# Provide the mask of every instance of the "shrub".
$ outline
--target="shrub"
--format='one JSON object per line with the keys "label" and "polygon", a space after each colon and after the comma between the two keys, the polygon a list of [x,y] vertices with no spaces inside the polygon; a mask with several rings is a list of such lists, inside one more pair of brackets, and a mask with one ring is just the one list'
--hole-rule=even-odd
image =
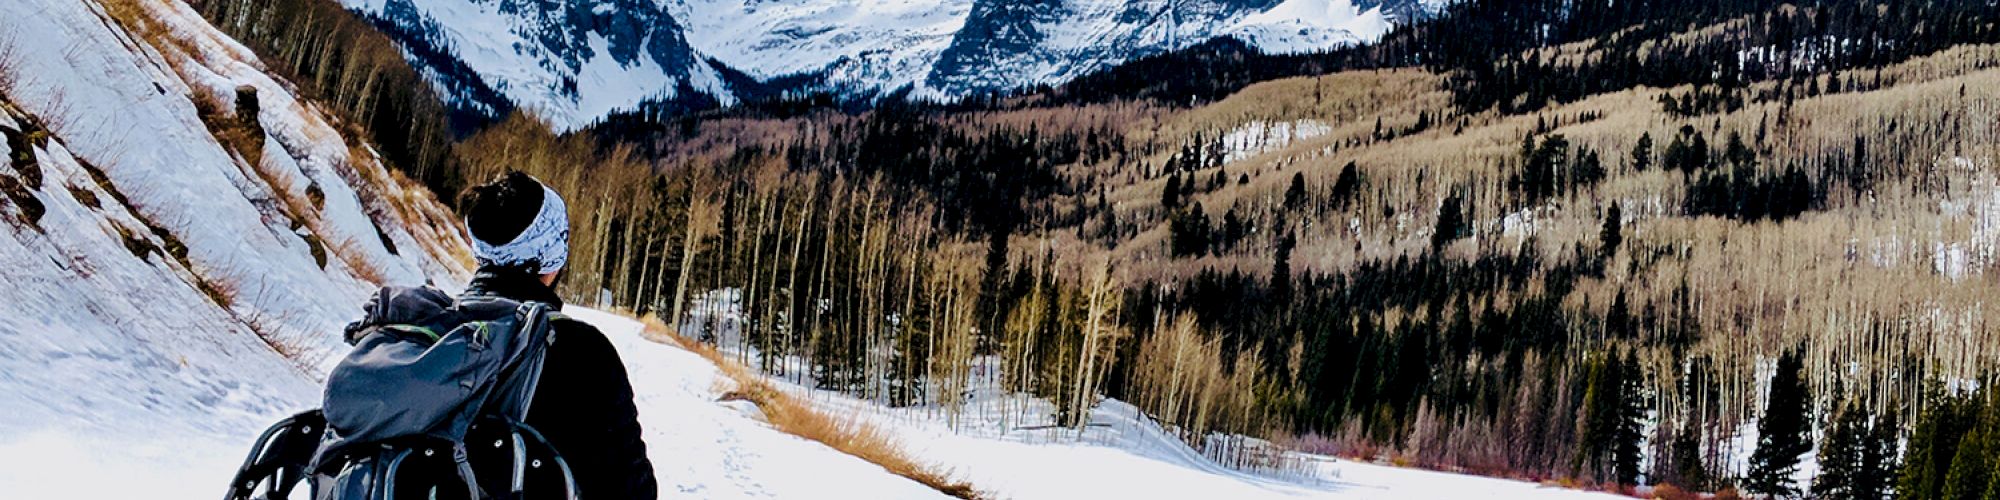
{"label": "shrub", "polygon": [[83,205],[93,210],[97,210],[103,208],[101,202],[94,191],[92,191],[87,188],[73,184],[67,184],[66,187],[71,194],[73,198]]}

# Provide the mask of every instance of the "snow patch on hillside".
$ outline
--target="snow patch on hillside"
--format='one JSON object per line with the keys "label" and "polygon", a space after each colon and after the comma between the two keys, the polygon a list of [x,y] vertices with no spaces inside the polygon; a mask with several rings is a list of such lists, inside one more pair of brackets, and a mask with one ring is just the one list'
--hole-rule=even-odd
{"label": "snow patch on hillside", "polygon": [[1332,127],[1324,122],[1317,120],[1302,119],[1284,122],[1253,121],[1236,127],[1224,135],[1221,140],[1226,153],[1225,162],[1233,162],[1255,156],[1259,154],[1284,148],[1295,142],[1322,136],[1332,132]]}

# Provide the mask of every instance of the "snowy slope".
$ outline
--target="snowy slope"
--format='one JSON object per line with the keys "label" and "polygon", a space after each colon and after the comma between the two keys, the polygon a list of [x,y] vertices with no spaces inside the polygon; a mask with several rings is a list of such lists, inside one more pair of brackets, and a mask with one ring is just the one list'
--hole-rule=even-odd
{"label": "snowy slope", "polygon": [[[811,371],[799,357],[784,358],[786,377],[772,379],[773,384],[833,415],[857,416],[897,436],[908,452],[958,474],[981,491],[1003,498],[1201,498],[1444,499],[1478,497],[1497,499],[1617,499],[1615,495],[1547,487],[1533,483],[1396,467],[1292,452],[1253,472],[1226,467],[1187,444],[1127,403],[1113,399],[1101,401],[1084,432],[1054,427],[1052,406],[1045,400],[1001,391],[997,381],[998,365],[992,360],[976,365],[969,375],[968,401],[955,417],[935,405],[896,408],[830,391],[812,389]],[[729,358],[756,359],[755,351],[740,348],[741,297],[735,288],[698,294],[690,318],[680,325],[681,332],[712,334]],[[614,333],[635,327],[615,319],[605,319]]]}
{"label": "snowy slope", "polygon": [[[934,406],[894,408],[781,380],[776,384],[829,413],[858,416],[894,434],[914,456],[953,471],[980,490],[1004,498],[1178,498],[1442,499],[1478,497],[1493,499],[1618,499],[1617,495],[1547,487],[1533,483],[1372,464],[1293,452],[1286,454],[1282,466],[1251,472],[1229,468],[1186,444],[1129,404],[1113,399],[1100,402],[1084,432],[1054,427],[1049,402],[1022,395],[1001,393],[993,380],[978,380],[994,373],[990,364],[974,370],[970,401],[955,418]],[[730,336],[725,319],[724,342]],[[788,370],[799,378],[803,370]]]}
{"label": "snowy slope", "polygon": [[[1047,415],[1047,403],[981,389],[970,407],[954,422],[930,408],[890,408],[825,391],[818,391],[776,380],[776,384],[830,413],[860,417],[893,433],[917,459],[931,461],[997,498],[1036,499],[1091,498],[1187,498],[1446,499],[1476,496],[1492,499],[1617,499],[1621,496],[1546,487],[1531,483],[1361,463],[1318,456],[1300,456],[1306,470],[1276,475],[1251,474],[1222,467],[1141,416],[1134,407],[1112,399],[1093,413],[1092,426],[1081,437],[1062,429],[1021,430],[1047,423],[1023,415]],[[743,429],[744,415],[712,401],[731,386],[711,363],[679,348],[642,339],[638,322],[594,311],[574,310],[572,315],[603,328],[628,364],[639,400],[649,448],[662,477],[729,478],[696,485],[677,483],[690,497],[735,498],[740,490],[711,488],[748,481],[769,488],[773,498],[906,498],[900,489],[878,494],[866,489],[894,485],[900,480],[880,480],[881,470],[844,456],[826,457],[824,447],[798,445],[793,438],[765,428]],[[696,456],[662,460],[661,448],[686,447]],[[749,456],[771,461],[791,454],[805,454],[808,459],[778,463],[761,461],[735,462]],[[694,427],[685,433],[660,430],[662,424]],[[709,440],[717,442],[730,446],[718,451]],[[720,462],[703,454],[722,453]],[[926,490],[911,495],[935,496]]]}
{"label": "snowy slope", "polygon": [[[620,0],[494,2],[477,0],[340,0],[347,6],[393,25],[392,36],[425,49],[411,52],[416,64],[434,69],[450,63],[415,54],[449,53],[493,89],[521,107],[534,110],[564,130],[585,125],[614,111],[633,109],[647,101],[729,104],[748,92],[829,91],[849,98],[866,99],[905,89],[918,98],[948,100],[972,94],[1059,83],[1139,57],[1191,46],[1216,37],[1236,37],[1270,53],[1291,53],[1321,50],[1379,39],[1398,12],[1421,12],[1434,4],[1354,0]],[[447,96],[479,95],[474,83],[440,78]],[[751,81],[729,80],[717,67],[742,74]]]}
{"label": "snowy slope", "polygon": [[1021,425],[1001,425],[998,416],[1004,414],[996,399],[988,399],[954,429],[941,416],[924,414],[924,410],[888,409],[816,393],[819,404],[842,411],[873,414],[877,423],[897,430],[907,448],[919,456],[962,472],[970,483],[1006,498],[1202,498],[1443,499],[1477,496],[1490,499],[1615,499],[1615,495],[1551,488],[1531,483],[1361,463],[1324,457],[1301,456],[1307,470],[1272,475],[1252,474],[1221,467],[1139,416],[1134,407],[1112,399],[1093,412],[1092,425],[1081,437],[1070,430],[1020,430]]}
{"label": "snowy slope", "polygon": [[[36,160],[24,168],[0,163],[0,184],[25,186],[0,206],[0,372],[0,494],[0,498],[136,498],[156,496],[147,471],[219,471],[240,452],[230,436],[316,398],[316,362],[340,343],[321,334],[349,319],[354,301],[380,282],[407,283],[454,279],[467,273],[451,218],[427,191],[397,180],[364,148],[350,148],[330,119],[313,105],[293,99],[289,86],[268,76],[251,52],[218,33],[180,2],[137,2],[156,23],[145,36],[125,31],[96,1],[12,0],[0,23],[0,129],[44,138],[26,147]],[[264,131],[260,156],[246,159],[218,142],[196,107],[199,100],[232,110],[237,86],[257,88]],[[94,464],[107,459],[135,464],[135,475],[105,482]],[[64,470],[82,474],[69,484],[53,480]],[[295,359],[278,355],[273,345],[303,354]]]}

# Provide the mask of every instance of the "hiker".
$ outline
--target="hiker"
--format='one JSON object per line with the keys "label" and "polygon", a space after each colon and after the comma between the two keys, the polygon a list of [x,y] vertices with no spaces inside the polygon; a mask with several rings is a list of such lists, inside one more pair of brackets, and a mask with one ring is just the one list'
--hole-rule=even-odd
{"label": "hiker", "polygon": [[[582,499],[655,499],[658,493],[653,467],[647,456],[630,382],[617,350],[594,326],[558,315],[550,324],[554,331],[539,384],[525,421],[538,430],[571,466]],[[483,185],[470,188],[460,197],[459,206],[471,236],[479,269],[465,292],[465,297],[492,297],[545,303],[559,311],[563,303],[552,287],[566,263],[570,233],[565,202],[552,190],[524,173],[510,171]]]}

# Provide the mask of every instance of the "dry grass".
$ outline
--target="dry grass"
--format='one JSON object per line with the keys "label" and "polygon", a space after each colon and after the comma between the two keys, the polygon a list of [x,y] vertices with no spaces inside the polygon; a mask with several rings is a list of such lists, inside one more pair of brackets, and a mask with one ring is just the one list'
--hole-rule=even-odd
{"label": "dry grass", "polygon": [[387,282],[387,274],[366,256],[359,248],[360,243],[353,239],[341,239],[327,243],[328,249],[333,255],[341,260],[357,278],[369,283],[382,284]]}
{"label": "dry grass", "polygon": [[189,269],[190,273],[194,275],[195,284],[200,291],[214,303],[226,311],[237,301],[239,290],[235,285],[229,282],[206,279],[195,273],[193,269]]}
{"label": "dry grass", "polygon": [[[255,116],[247,119],[232,114],[219,92],[203,87],[195,87],[192,97],[199,117],[219,143],[253,167],[259,174],[263,174],[261,166],[265,144],[265,135],[254,124]],[[279,184],[272,184],[274,189],[280,188]]]}
{"label": "dry grass", "polygon": [[935,465],[921,462],[910,456],[887,431],[856,418],[835,416],[820,410],[769,383],[762,375],[724,356],[712,346],[688,340],[672,332],[656,317],[649,315],[642,320],[645,325],[643,335],[650,340],[672,344],[694,353],[712,362],[736,385],[736,389],[724,395],[722,399],[743,399],[756,404],[772,427],[784,432],[824,444],[839,451],[881,466],[890,472],[915,481],[957,498],[976,499],[985,497],[968,483],[954,478],[948,472],[938,470]]}
{"label": "dry grass", "polygon": [[159,3],[162,0],[98,0],[106,15],[130,33],[162,53],[177,52],[193,57],[200,57],[202,53],[193,41],[181,36],[170,26],[159,21],[150,9],[157,8],[170,8]]}
{"label": "dry grass", "polygon": [[1661,500],[1697,500],[1701,498],[1699,494],[1691,492],[1670,484],[1660,484],[1653,488],[1651,498]]}

